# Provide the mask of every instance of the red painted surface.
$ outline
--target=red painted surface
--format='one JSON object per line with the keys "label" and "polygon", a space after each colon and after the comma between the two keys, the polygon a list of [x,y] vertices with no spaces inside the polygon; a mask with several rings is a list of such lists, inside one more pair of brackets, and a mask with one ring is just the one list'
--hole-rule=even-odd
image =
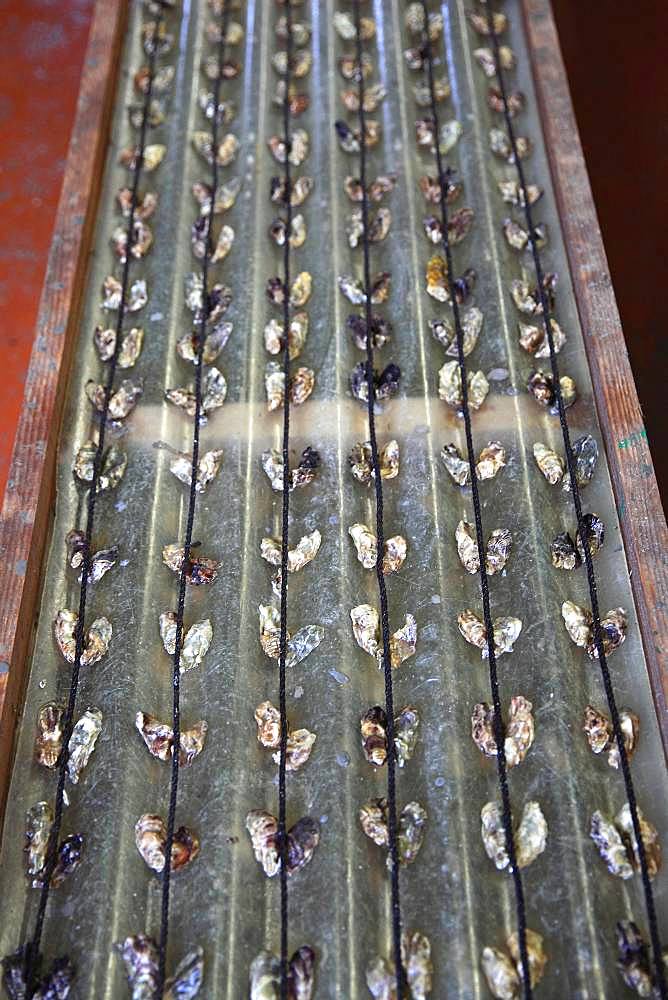
{"label": "red painted surface", "polygon": [[88,34],[93,0],[0,0],[0,231],[0,319],[2,334],[2,365],[0,388],[0,497],[4,490],[17,421],[22,404],[25,375],[32,345],[36,316],[78,92],[81,70]]}

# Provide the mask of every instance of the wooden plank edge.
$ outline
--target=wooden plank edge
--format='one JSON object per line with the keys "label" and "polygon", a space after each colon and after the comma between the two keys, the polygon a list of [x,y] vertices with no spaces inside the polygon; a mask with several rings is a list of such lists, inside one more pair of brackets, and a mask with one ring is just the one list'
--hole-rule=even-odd
{"label": "wooden plank edge", "polygon": [[57,449],[65,395],[80,318],[83,292],[99,198],[127,13],[127,0],[96,0],[84,62],[76,112],[40,302],[33,346],[25,384],[24,402],[16,434],[0,519],[0,833],[13,760],[16,724],[22,708],[26,676],[42,582],[42,568],[53,518]]}
{"label": "wooden plank edge", "polygon": [[549,0],[521,0],[548,155],[594,390],[630,574],[664,752],[668,752],[668,531],[615,297],[576,122],[556,28]]}

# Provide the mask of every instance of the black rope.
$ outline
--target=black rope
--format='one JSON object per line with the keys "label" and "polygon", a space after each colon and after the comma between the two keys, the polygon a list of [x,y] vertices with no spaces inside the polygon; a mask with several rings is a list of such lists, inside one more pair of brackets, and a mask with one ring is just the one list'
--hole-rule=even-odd
{"label": "black rope", "polygon": [[278,846],[280,861],[280,1000],[288,1000],[288,882],[287,799],[286,776],[288,733],[286,697],[286,665],[288,634],[287,625],[290,479],[289,473],[290,403],[289,385],[290,373],[290,286],[291,282],[290,263],[292,208],[290,97],[293,51],[292,24],[292,1],[284,0],[286,23],[284,89],[282,112],[284,164],[285,235],[283,249],[283,375],[284,383],[282,449],[283,474],[282,501],[279,673],[279,713],[280,717]]}
{"label": "black rope", "polygon": [[435,94],[433,59],[426,0],[422,0],[424,23],[424,49],[426,57],[431,109],[434,129],[434,142],[440,192],[442,243],[446,259],[456,337],[458,361],[462,392],[462,401],[474,513],[484,623],[486,632],[489,663],[489,675],[494,711],[494,734],[497,750],[497,768],[502,800],[502,814],[506,845],[515,891],[519,946],[524,996],[528,1000],[533,996],[527,942],[526,908],[522,878],[517,863],[505,749],[505,735],[493,632],[480,499],[474,454],[471,414],[468,399],[467,368],[464,351],[464,336],[456,293],[452,253],[449,240],[447,196],[450,174],[449,168],[444,168],[440,147],[438,110]]}
{"label": "black rope", "polygon": [[114,351],[109,363],[99,420],[98,440],[93,463],[93,473],[87,501],[78,619],[75,629],[75,656],[66,711],[64,716],[62,748],[58,764],[58,779],[53,822],[49,836],[39,902],[33,935],[25,950],[25,969],[26,997],[30,1000],[37,987],[36,977],[39,971],[41,943],[52,878],[58,859],[58,841],[62,824],[69,743],[74,727],[74,715],[79,682],[80,661],[85,645],[85,618],[89,577],[92,565],[92,538],[94,529],[96,502],[104,449],[109,408],[122,341],[122,329],[125,316],[132,256],[131,252],[140,178],[143,166],[150,105],[155,72],[157,36],[164,14],[161,4],[155,23],[156,43],[149,51],[148,76],[142,109],[142,116],[133,167],[133,177],[121,285],[121,293],[116,324],[116,337]]}
{"label": "black rope", "polygon": [[403,996],[404,977],[401,956],[401,921],[395,751],[394,702],[390,642],[389,608],[383,565],[385,541],[382,479],[375,423],[375,399],[373,325],[371,295],[370,254],[366,162],[366,146],[365,87],[363,68],[363,49],[361,27],[360,0],[353,0],[355,26],[358,93],[358,114],[360,153],[360,182],[362,194],[363,256],[365,303],[367,405],[376,508],[377,557],[375,566],[379,592],[383,653],[383,664],[388,748],[387,763],[388,834],[391,865],[391,907],[393,952],[395,968],[397,997]]}
{"label": "black rope", "polygon": [[200,442],[200,422],[202,410],[202,380],[203,356],[210,305],[208,287],[209,267],[213,253],[212,233],[218,184],[218,163],[217,159],[219,106],[228,28],[230,0],[223,0],[220,36],[217,49],[218,70],[213,86],[211,197],[206,223],[205,248],[201,266],[202,288],[202,303],[196,351],[195,372],[195,406],[192,445],[191,473],[183,557],[180,573],[176,622],[175,647],[173,657],[173,708],[172,717],[173,739],[171,767],[169,807],[165,845],[165,860],[162,875],[161,920],[158,954],[158,972],[155,996],[157,1000],[162,1000],[165,982],[168,935],[171,874],[171,857],[175,830],[180,761],[180,671],[187,576],[190,559],[196,503]]}
{"label": "black rope", "polygon": [[553,382],[578,528],[583,546],[593,621],[594,640],[618,750],[640,863],[654,962],[656,981],[662,1000],[668,997],[656,910],[640,823],[634,786],[617,704],[605,653],[598,598],[597,585],[592,556],[587,541],[588,533],[583,513],[567,417],[559,379],[559,370],[551,324],[550,305],[543,283],[544,275],[539,252],[534,236],[533,218],[524,171],[518,152],[499,52],[500,44],[494,25],[494,6],[488,4],[488,21],[498,81],[503,103],[503,114],[517,172],[529,240],[537,281],[544,327],[549,350]]}

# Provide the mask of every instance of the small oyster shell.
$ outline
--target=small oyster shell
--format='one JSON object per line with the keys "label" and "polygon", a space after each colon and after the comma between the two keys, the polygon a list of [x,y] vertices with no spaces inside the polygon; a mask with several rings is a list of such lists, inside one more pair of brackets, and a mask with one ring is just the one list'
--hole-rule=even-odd
{"label": "small oyster shell", "polygon": [[[515,849],[518,868],[528,867],[545,849],[547,840],[547,824],[538,802],[532,801],[525,804],[519,826],[514,833]],[[509,867],[509,858],[506,847],[506,835],[500,806],[495,802],[488,802],[481,811],[481,834],[486,853],[494,863],[497,869],[502,870]]]}
{"label": "small oyster shell", "polygon": [[403,767],[412,757],[416,748],[420,721],[419,711],[414,707],[409,705],[402,708],[394,720],[394,740],[396,761],[399,767]]}
{"label": "small oyster shell", "polygon": [[[253,810],[246,816],[246,828],[251,839],[254,855],[268,877],[272,877],[280,871],[281,861],[277,847],[278,831],[278,822],[275,817],[263,810]],[[287,859],[286,870],[289,877],[305,867],[312,858],[320,838],[319,824],[307,815],[296,822],[287,833]]]}
{"label": "small oyster shell", "polygon": [[387,759],[387,716],[382,706],[374,706],[365,713],[361,720],[361,726],[362,748],[365,759],[371,764],[377,767],[383,765]]}
{"label": "small oyster shell", "polygon": [[[496,74],[496,65],[493,52],[488,48],[480,48],[473,51],[474,57],[483,71],[486,77],[493,78]],[[507,46],[503,45],[499,47],[499,59],[502,70],[511,71],[516,66],[516,59],[512,50]]]}
{"label": "small oyster shell", "polygon": [[648,948],[635,922],[623,920],[616,924],[618,955],[617,967],[622,975],[624,983],[640,997],[650,997],[654,995],[653,987],[654,981]]}
{"label": "small oyster shell", "polygon": [[[362,442],[354,446],[349,457],[349,463],[351,467],[351,471],[355,479],[365,485],[370,485],[376,476],[372,461],[372,450],[370,442]],[[381,479],[392,479],[397,477],[399,473],[399,446],[397,441],[392,439],[380,449],[378,457]]]}
{"label": "small oyster shell", "polygon": [[[462,342],[463,353],[465,357],[469,355],[477,344],[484,320],[483,313],[476,307],[472,307],[461,314]],[[456,333],[451,323],[445,318],[430,321],[430,327],[433,335],[446,349],[446,354],[455,357],[459,355]]]}
{"label": "small oyster shell", "polygon": [[[603,522],[596,514],[590,513],[583,514],[583,521],[588,550],[592,556],[596,555],[602,546],[605,538],[605,530]],[[576,547],[581,560],[585,561],[585,547],[582,540],[580,529],[578,528],[575,541]]]}
{"label": "small oyster shell", "polygon": [[[308,132],[304,129],[297,129],[292,132],[291,138],[290,149],[288,156],[289,162],[294,166],[300,166],[309,155],[309,137]],[[284,139],[279,136],[273,136],[267,141],[270,151],[278,163],[283,164],[286,162],[286,145]]]}
{"label": "small oyster shell", "polygon": [[[505,203],[518,207],[525,207],[524,190],[518,181],[512,180],[502,180],[498,182],[498,188],[502,198]],[[535,204],[543,195],[543,189],[535,185],[526,185],[529,206]]]}
{"label": "small oyster shell", "polygon": [[[135,842],[138,851],[149,868],[158,873],[163,871],[165,863],[165,851],[167,835],[167,825],[161,816],[153,814],[143,814],[135,825]],[[194,832],[182,826],[175,830],[171,853],[171,870],[174,872],[182,868],[196,858],[199,853],[200,845],[199,839]]]}
{"label": "small oyster shell", "polygon": [[[202,391],[202,397],[200,413],[200,425],[206,424],[208,414],[221,407],[225,400],[227,392],[227,383],[222,373],[215,367],[211,367],[203,378]],[[165,389],[164,394],[167,401],[184,410],[189,417],[194,418],[196,413],[196,398],[193,386]]]}
{"label": "small oyster shell", "polygon": [[[199,666],[209,649],[213,636],[213,631],[210,619],[206,619],[183,630],[179,665],[181,674]],[[177,613],[173,611],[162,612],[159,619],[160,636],[165,650],[170,656],[174,656],[176,649]]]}
{"label": "small oyster shell", "polygon": [[[440,399],[452,406],[459,407],[463,404],[461,374],[458,361],[451,361],[444,364],[439,371],[439,378],[438,391]],[[489,391],[489,382],[482,371],[467,372],[468,398],[468,406],[477,411],[483,404]]]}
{"label": "small oyster shell", "polygon": [[72,731],[68,746],[68,757],[67,764],[68,776],[73,784],[77,784],[83,770],[86,766],[95,748],[96,743],[102,728],[103,713],[96,708],[86,710],[77,722]]}
{"label": "small oyster shell", "polygon": [[452,442],[443,446],[441,453],[442,460],[447,470],[455,482],[461,486],[470,484],[470,468],[469,463],[462,458],[458,449]]}
{"label": "small oyster shell", "polygon": [[[572,454],[574,461],[576,479],[578,486],[583,487],[591,481],[594,473],[598,458],[598,445],[595,439],[589,435],[584,435],[572,443]],[[562,488],[567,492],[571,491],[570,474],[566,471],[563,477]]]}
{"label": "small oyster shell", "polygon": [[506,953],[491,947],[485,947],[482,953],[481,962],[483,970],[491,995],[498,1000],[517,1000],[520,994],[520,978],[514,964]]}
{"label": "small oyster shell", "polygon": [[[287,667],[295,665],[307,657],[313,650],[319,646],[324,636],[324,629],[318,625],[311,625],[300,629],[293,637],[287,632],[287,653],[285,663]],[[273,659],[279,659],[280,647],[280,612],[272,605],[259,605],[260,631],[260,643],[266,655]]]}
{"label": "small oyster shell", "polygon": [[[162,761],[167,761],[173,756],[174,734],[172,727],[166,723],[161,723],[158,718],[148,713],[139,711],[135,716],[135,725],[143,739],[151,755]],[[180,731],[180,766],[188,766],[203,750],[208,726],[205,720],[201,720],[188,729]]]}
{"label": "small oyster shell", "polygon": [[119,388],[111,394],[107,404],[105,387],[90,380],[85,384],[85,391],[88,398],[98,412],[103,413],[106,407],[109,418],[114,421],[120,421],[129,415],[136,405],[143,392],[143,383],[125,379],[120,384]]}
{"label": "small oyster shell", "polygon": [[[413,801],[404,806],[398,818],[397,846],[400,865],[411,864],[417,856],[424,840],[424,829],[428,814],[418,802]],[[360,808],[359,817],[363,832],[378,846],[389,849],[388,804],[386,798],[376,798],[368,801]],[[391,854],[388,853],[387,866],[391,869],[392,861]]]}
{"label": "small oyster shell", "polygon": [[[507,767],[514,767],[523,761],[534,741],[534,722],[531,703],[520,694],[511,698],[505,732],[504,747]],[[471,721],[472,738],[483,754],[488,757],[497,756],[497,746],[494,731],[494,709],[485,702],[474,705]]]}
{"label": "small oyster shell", "polygon": [[576,550],[573,540],[568,532],[562,532],[555,537],[550,545],[550,552],[552,564],[555,568],[569,570],[573,569],[580,564],[580,558]]}
{"label": "small oyster shell", "polygon": [[[455,536],[459,557],[462,564],[469,573],[474,574],[478,572],[480,567],[475,527],[469,523],[460,519],[455,532]],[[509,556],[512,542],[512,537],[508,529],[494,529],[489,537],[486,548],[486,568],[488,575],[492,575],[503,570]]]}
{"label": "small oyster shell", "polygon": [[[653,879],[661,868],[662,862],[662,854],[658,831],[644,816],[641,811],[637,809],[639,823],[649,878]],[[617,827],[628,846],[629,854],[635,869],[638,873],[641,869],[640,858],[632,820],[630,806],[626,802],[617,815],[615,821]]]}
{"label": "small oyster shell", "polygon": [[[308,316],[306,312],[299,312],[291,316],[289,330],[289,354],[290,360],[294,360],[300,355],[305,342],[308,330]],[[279,355],[284,349],[284,328],[282,322],[272,318],[266,325],[264,331],[264,340],[265,348],[271,355]]]}
{"label": "small oyster shell", "polygon": [[[366,569],[375,569],[377,558],[377,540],[375,535],[365,524],[357,523],[349,527],[348,532],[352,539],[357,552],[358,559]],[[406,540],[401,536],[397,535],[386,540],[384,545],[383,572],[387,574],[398,571],[405,561],[407,550]]]}
{"label": "small oyster shell", "polygon": [[62,704],[55,702],[49,702],[40,708],[37,717],[37,728],[34,753],[35,759],[38,763],[48,768],[55,768],[62,749],[63,733],[63,718],[66,710]]}
{"label": "small oyster shell", "polygon": [[[458,626],[460,632],[467,642],[481,649],[483,659],[488,658],[488,646],[485,626],[481,619],[470,609],[466,609],[458,614]],[[522,629],[522,621],[512,617],[498,617],[493,621],[495,655],[498,657],[502,655],[513,651],[513,647]]]}
{"label": "small oyster shell", "polygon": [[[278,750],[273,756],[274,762],[279,763],[280,759],[280,713],[270,701],[265,701],[255,708],[255,718],[257,726],[257,739],[266,748]],[[286,754],[286,770],[291,771],[298,770],[309,758],[317,735],[306,729],[289,730]]]}
{"label": "small oyster shell", "polygon": [[[350,613],[354,636],[361,649],[378,659],[378,665],[382,670],[384,657],[382,645],[380,641],[380,619],[377,609],[369,605],[361,605],[351,609]],[[410,614],[405,614],[405,625],[390,636],[390,657],[391,667],[395,669],[414,654],[417,640],[417,625],[414,617]]]}
{"label": "small oyster shell", "polygon": [[[127,466],[127,455],[121,448],[114,444],[109,447],[103,454],[100,472],[97,481],[97,493],[116,487],[124,476]],[[94,465],[97,448],[96,440],[87,440],[77,451],[73,467],[74,474],[82,483],[92,483],[94,478]]]}
{"label": "small oyster shell", "polygon": [[[319,452],[308,446],[302,453],[299,465],[290,471],[290,490],[307,485],[314,480],[320,461]],[[262,453],[262,467],[270,481],[272,489],[276,492],[281,492],[283,488],[283,465],[281,452],[275,449],[270,449]]]}
{"label": "small oyster shell", "polygon": [[[272,953],[263,950],[253,961],[250,970],[250,1000],[280,1000],[281,965],[279,959]],[[315,954],[309,946],[304,945],[293,954],[288,963],[287,983],[289,1000],[312,1000],[314,994],[315,976]]]}
{"label": "small oyster shell", "polygon": [[550,485],[555,485],[562,480],[565,469],[565,464],[563,459],[555,452],[547,446],[537,441],[533,446],[533,450],[534,458],[538,467]]}
{"label": "small oyster shell", "polygon": [[630,859],[628,843],[624,840],[616,825],[597,809],[592,815],[590,829],[590,835],[596,846],[610,873],[623,879],[631,878],[635,872]]}
{"label": "small oyster shell", "polygon": [[[401,938],[401,960],[408,990],[406,997],[410,996],[411,1000],[426,1000],[432,989],[433,966],[431,960],[431,951],[429,939],[420,932],[403,930]],[[396,1000],[396,970],[384,958],[377,956],[367,965],[366,976],[367,986],[374,1000]]]}
{"label": "small oyster shell", "polygon": [[34,887],[35,883],[45,866],[50,833],[53,822],[53,809],[47,801],[40,801],[30,808],[26,813],[25,842],[24,851],[26,855],[26,874]]}
{"label": "small oyster shell", "polygon": [[[223,458],[222,448],[205,452],[198,460],[195,489],[197,493],[204,493],[209,485],[218,474]],[[192,479],[192,456],[186,453],[178,453],[169,463],[170,472],[180,481],[190,487]]]}
{"label": "small oyster shell", "polygon": [[[489,135],[489,143],[492,153],[499,158],[504,160],[511,165],[515,163],[515,156],[513,152],[511,142],[505,130],[498,128],[491,128]],[[521,136],[517,136],[515,140],[517,149],[517,153],[520,160],[524,159],[531,154],[533,147],[532,141],[527,137]]]}
{"label": "small oyster shell", "polygon": [[[186,582],[192,586],[207,585],[213,583],[217,577],[220,563],[210,558],[197,554],[196,543],[192,543],[189,559],[186,566],[185,573]],[[180,574],[182,569],[185,553],[185,549],[176,542],[164,546],[162,552],[163,563],[175,573]]]}
{"label": "small oyster shell", "polygon": [[[538,325],[527,324],[520,322],[518,326],[519,330],[519,342],[521,347],[530,354],[537,358],[549,358],[551,355],[544,324]],[[566,342],[566,336],[554,318],[550,319],[550,323],[555,354],[559,353]]]}
{"label": "small oyster shell", "polygon": [[[539,405],[551,408],[551,412],[557,412],[556,391],[552,375],[539,369],[531,372],[527,382],[527,389]],[[574,380],[569,376],[563,375],[559,380],[564,407],[568,408],[576,401],[576,388]]]}
{"label": "small oyster shell", "polygon": [[[598,659],[598,649],[595,642],[592,616],[590,611],[579,606],[569,601],[565,601],[562,605],[562,616],[569,635],[574,643],[585,648],[590,659]],[[625,610],[621,607],[610,610],[600,621],[602,637],[603,651],[607,657],[622,645],[626,638],[627,632],[627,619]]]}
{"label": "small oyster shell", "polygon": [[506,450],[500,442],[496,441],[490,441],[480,452],[476,466],[476,474],[478,479],[482,481],[494,478],[497,474],[506,464]]}
{"label": "small oyster shell", "polygon": [[[288,572],[297,572],[314,559],[320,548],[322,537],[319,531],[316,529],[309,534],[302,537],[295,548],[288,551]],[[267,536],[261,540],[260,553],[263,558],[273,566],[281,567],[281,541]]]}
{"label": "small oyster shell", "polygon": [[[592,751],[596,754],[607,752],[608,756],[608,763],[611,767],[618,768],[620,759],[618,747],[614,735],[612,723],[608,716],[595,709],[591,704],[585,708],[584,724],[583,728]],[[620,724],[622,730],[627,757],[631,759],[637,747],[640,729],[640,720],[634,713],[627,709],[621,708],[619,712]]]}
{"label": "small oyster shell", "polygon": [[[83,651],[80,660],[82,666],[92,665],[102,659],[108,650],[112,635],[112,625],[106,617],[100,617],[92,622],[85,639]],[[57,613],[54,625],[54,634],[60,651],[67,663],[74,664],[76,655],[76,631],[78,620],[78,613],[63,609]]]}

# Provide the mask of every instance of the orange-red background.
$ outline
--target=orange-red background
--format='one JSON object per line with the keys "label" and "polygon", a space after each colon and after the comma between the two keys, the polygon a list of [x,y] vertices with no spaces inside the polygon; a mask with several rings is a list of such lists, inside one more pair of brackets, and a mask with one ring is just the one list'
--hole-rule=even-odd
{"label": "orange-red background", "polygon": [[[623,323],[663,496],[668,498],[668,445],[662,422],[666,394],[668,258],[664,246],[668,224],[668,119],[664,113],[668,97],[667,61],[663,50],[668,28],[668,13],[652,0],[633,0],[633,4],[584,4],[569,0],[553,0],[577,115]],[[0,312],[3,344],[0,389],[0,497],[4,489],[31,346],[38,303],[77,96],[93,0],[0,0]]]}

